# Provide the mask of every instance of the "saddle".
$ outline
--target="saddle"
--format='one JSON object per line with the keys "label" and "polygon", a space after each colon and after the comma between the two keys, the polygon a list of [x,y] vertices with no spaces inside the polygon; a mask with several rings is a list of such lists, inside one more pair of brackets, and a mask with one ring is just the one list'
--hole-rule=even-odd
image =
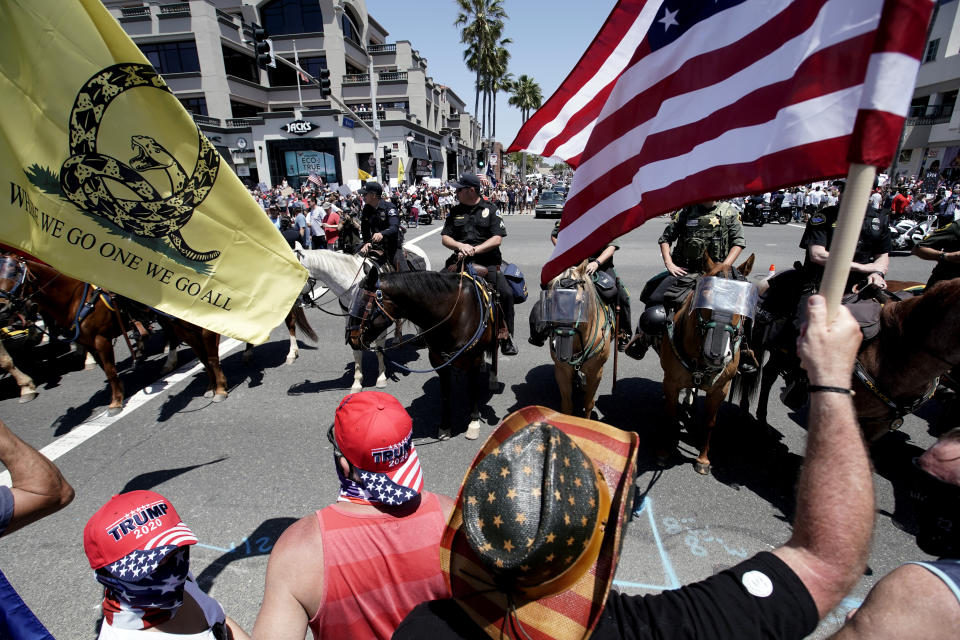
{"label": "saddle", "polygon": [[[495,271],[500,270],[494,266],[489,267],[472,263],[470,265],[474,281],[479,284],[482,288],[483,297],[487,305],[492,305],[496,288],[486,278],[492,268]],[[509,333],[505,321],[505,314],[501,311],[496,314],[497,320],[497,340],[503,340],[509,338]],[[454,273],[461,273],[460,262],[452,262],[441,269],[441,272]]]}

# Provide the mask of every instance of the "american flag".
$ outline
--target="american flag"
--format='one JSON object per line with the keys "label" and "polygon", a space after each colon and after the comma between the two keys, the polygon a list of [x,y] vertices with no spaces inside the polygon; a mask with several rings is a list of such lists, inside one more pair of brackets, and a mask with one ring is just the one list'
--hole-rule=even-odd
{"label": "american flag", "polygon": [[322,187],[323,185],[322,179],[314,172],[310,172],[308,177],[308,181],[312,183],[318,187]]}
{"label": "american flag", "polygon": [[784,186],[846,175],[850,162],[886,166],[892,158],[910,101],[934,0],[716,0],[620,0],[574,70],[556,92],[521,129],[508,151],[524,150],[560,158],[577,168],[564,211],[556,249],[540,274],[543,283],[650,218],[696,202],[771,190]]}
{"label": "american flag", "polygon": [[126,629],[142,629],[151,627],[168,620],[182,601],[182,591],[189,572],[189,547],[176,548],[175,544],[156,546],[151,550],[138,549],[96,573],[97,580],[106,587],[102,606],[107,622],[113,626]]}

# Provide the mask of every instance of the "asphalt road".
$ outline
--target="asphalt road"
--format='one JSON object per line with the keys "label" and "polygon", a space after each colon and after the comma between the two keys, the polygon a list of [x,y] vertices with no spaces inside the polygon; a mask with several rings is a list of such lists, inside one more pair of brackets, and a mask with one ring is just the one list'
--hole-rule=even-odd
{"label": "asphalt road", "polygon": [[[0,417],[36,448],[53,447],[60,467],[78,494],[69,507],[0,541],[0,568],[57,638],[92,638],[101,593],[82,552],[82,528],[91,514],[116,492],[151,488],[169,497],[201,541],[192,552],[192,567],[199,580],[248,631],[259,608],[268,553],[285,526],[336,499],[336,479],[325,434],[335,407],[352,383],[352,356],[343,343],[343,321],[310,308],[306,314],[320,336],[319,345],[301,341],[301,357],[293,365],[284,365],[288,344],[282,326],[255,352],[252,364],[244,365],[237,347],[222,356],[231,396],[219,405],[201,397],[207,381],[193,360],[173,378],[160,379],[162,342],[155,338],[148,362],[122,375],[130,402],[119,419],[100,418],[109,399],[102,371],[79,371],[68,356],[42,368],[24,360],[20,363],[38,378],[40,398],[20,405],[12,379],[0,380]],[[647,446],[642,448],[638,484],[645,506],[628,526],[616,586],[634,594],[657,591],[700,579],[753,553],[779,545],[789,537],[793,489],[804,448],[804,415],[788,411],[773,397],[769,430],[741,416],[731,404],[723,406],[713,448],[713,474],[704,478],[692,470],[695,442],[687,437],[682,449],[687,460],[657,472]],[[935,400],[875,447],[877,506],[876,529],[868,571],[840,609],[829,617],[813,637],[824,637],[877,580],[904,560],[927,557],[914,546],[904,477],[911,458],[932,442],[940,408]],[[467,466],[482,442],[458,437],[444,443],[434,441],[440,401],[437,376],[394,372],[386,390],[396,395],[412,415],[428,490],[455,495]],[[641,362],[621,357],[615,390],[610,362],[598,395],[597,412],[605,422],[639,432],[643,446],[663,423],[659,362],[651,355]],[[503,392],[490,397],[484,412],[483,437],[509,412],[530,403],[559,407],[549,352],[526,344],[529,302],[516,308],[520,356],[499,361]],[[549,255],[552,220],[507,216],[506,259],[519,263],[535,293],[540,266]],[[655,242],[665,220],[654,220],[623,238],[615,261],[621,277],[637,296],[645,280],[662,269]],[[800,257],[798,225],[747,228],[748,253],[756,252],[755,276],[765,276],[771,263],[780,271]],[[409,230],[407,240],[418,242],[436,265],[445,258],[436,225]],[[932,265],[908,256],[896,256],[890,273],[901,279],[925,280]],[[406,366],[426,368],[426,351],[403,348],[395,357]],[[376,375],[373,356],[367,355],[365,385],[372,385]],[[125,344],[115,346],[122,365],[130,363]]]}

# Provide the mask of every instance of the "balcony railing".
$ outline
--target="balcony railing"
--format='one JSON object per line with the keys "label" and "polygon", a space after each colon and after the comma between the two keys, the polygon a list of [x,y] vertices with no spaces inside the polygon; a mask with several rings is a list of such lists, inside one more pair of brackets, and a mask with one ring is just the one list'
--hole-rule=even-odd
{"label": "balcony railing", "polygon": [[227,128],[243,128],[250,127],[253,123],[257,122],[257,119],[245,118],[232,118],[226,120],[225,123]]}
{"label": "balcony railing", "polygon": [[[362,112],[356,112],[362,121],[368,122],[373,120],[373,111],[364,111]],[[382,110],[377,110],[377,116],[378,120],[386,120],[386,112]]]}
{"label": "balcony railing", "polygon": [[223,20],[229,23],[235,23],[235,19],[239,16],[235,16],[220,9],[216,9],[216,14],[218,18]]}
{"label": "balcony railing", "polygon": [[407,81],[407,72],[379,72],[378,77],[379,81],[383,82],[396,81]]}
{"label": "balcony railing", "polygon": [[191,114],[191,115],[196,124],[200,125],[215,126],[220,126],[221,123],[219,118],[216,118],[198,114]]}
{"label": "balcony railing", "polygon": [[368,45],[368,53],[372,54],[395,53],[396,51],[396,44],[380,44],[376,45]]}
{"label": "balcony railing", "polygon": [[345,74],[342,78],[342,85],[363,84],[368,84],[370,80],[369,78],[369,74]]}
{"label": "balcony railing", "polygon": [[188,2],[182,2],[178,3],[159,5],[159,10],[160,16],[190,16],[190,8]]}
{"label": "balcony railing", "polygon": [[142,6],[138,7],[121,7],[121,17],[149,17],[150,13],[150,9],[149,6]]}

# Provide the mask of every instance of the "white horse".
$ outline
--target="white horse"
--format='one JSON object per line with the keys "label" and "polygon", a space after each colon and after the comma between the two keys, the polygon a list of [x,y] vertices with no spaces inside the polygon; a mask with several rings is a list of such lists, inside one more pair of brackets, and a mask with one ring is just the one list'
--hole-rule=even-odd
{"label": "white horse", "polygon": [[[364,263],[370,261],[361,256],[328,250],[303,250],[298,247],[297,254],[301,262],[313,278],[327,286],[339,299],[340,304],[345,310],[350,308],[365,274]],[[376,388],[384,388],[386,384],[386,369],[382,350],[388,333],[384,333],[375,341],[380,350],[376,352],[378,363],[378,376],[376,382]],[[362,391],[362,350],[354,350],[355,370],[351,393]],[[417,245],[405,245],[404,249],[421,257],[425,262],[425,270],[431,270],[431,263],[426,254]]]}

